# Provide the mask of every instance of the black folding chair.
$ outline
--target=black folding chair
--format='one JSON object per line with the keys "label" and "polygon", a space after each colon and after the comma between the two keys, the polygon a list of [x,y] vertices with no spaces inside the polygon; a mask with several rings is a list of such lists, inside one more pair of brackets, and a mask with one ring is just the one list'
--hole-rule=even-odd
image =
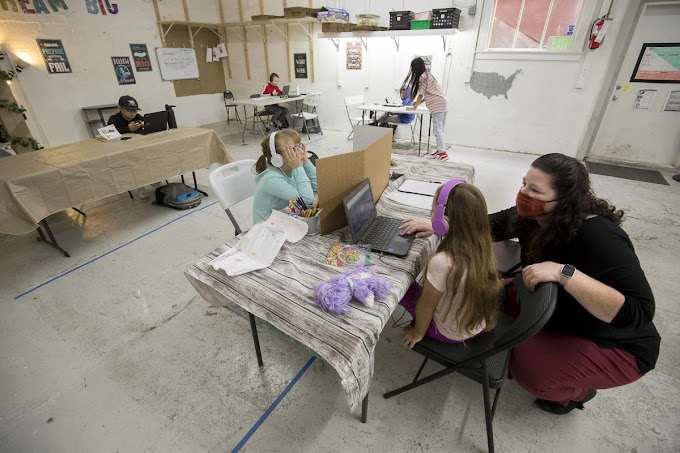
{"label": "black folding chair", "polygon": [[233,93],[227,89],[223,94],[224,98],[224,103],[227,115],[227,121],[229,126],[230,122],[230,109],[234,109],[235,116],[237,121],[241,124],[241,120],[238,111],[238,104],[233,103],[234,97]]}
{"label": "black folding chair", "polygon": [[[482,383],[488,445],[489,452],[494,453],[494,445],[492,424],[501,389],[506,379],[511,349],[538,333],[551,317],[556,303],[558,286],[555,282],[539,284],[532,293],[525,287],[520,274],[513,279],[521,305],[521,311],[515,320],[500,311],[497,327],[492,331],[483,333],[476,337],[459,344],[442,343],[427,336],[414,346],[413,350],[425,357],[412,383],[382,395],[386,399],[417,387],[449,374],[457,372],[481,384]],[[419,376],[429,359],[443,365],[444,369],[419,380]],[[496,389],[492,406],[490,402],[490,389]]]}
{"label": "black folding chair", "polygon": [[[270,120],[272,116],[270,112],[266,110],[262,110],[258,112],[258,108],[255,106],[253,106],[253,114],[252,121],[253,119],[252,130],[255,131],[256,123],[259,128],[262,135],[266,135],[270,130],[268,123],[264,120]],[[258,94],[254,94],[249,97],[252,98],[258,98],[262,95]],[[259,122],[256,121],[259,119]]]}

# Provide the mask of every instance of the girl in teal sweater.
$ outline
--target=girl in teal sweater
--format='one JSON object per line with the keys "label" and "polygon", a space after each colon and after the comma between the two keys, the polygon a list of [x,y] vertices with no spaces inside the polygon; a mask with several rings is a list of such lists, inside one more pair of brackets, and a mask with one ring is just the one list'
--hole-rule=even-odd
{"label": "girl in teal sweater", "polygon": [[[253,224],[268,218],[273,210],[280,210],[288,206],[289,200],[295,200],[300,196],[307,205],[314,205],[314,194],[317,190],[317,180],[315,167],[308,159],[308,155],[305,145],[301,143],[300,135],[292,129],[286,129],[274,132],[261,141],[262,153],[255,166],[257,184],[254,196],[253,209]],[[274,150],[270,148],[273,138]]]}

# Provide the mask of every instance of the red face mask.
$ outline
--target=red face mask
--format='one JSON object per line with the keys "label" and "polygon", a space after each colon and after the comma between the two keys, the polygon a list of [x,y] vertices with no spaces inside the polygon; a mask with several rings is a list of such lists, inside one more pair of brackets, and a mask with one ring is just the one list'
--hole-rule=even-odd
{"label": "red face mask", "polygon": [[546,204],[555,200],[545,201],[536,199],[529,196],[520,191],[519,191],[516,198],[516,205],[518,213],[521,217],[529,219],[535,219],[540,218],[546,215],[545,208]]}

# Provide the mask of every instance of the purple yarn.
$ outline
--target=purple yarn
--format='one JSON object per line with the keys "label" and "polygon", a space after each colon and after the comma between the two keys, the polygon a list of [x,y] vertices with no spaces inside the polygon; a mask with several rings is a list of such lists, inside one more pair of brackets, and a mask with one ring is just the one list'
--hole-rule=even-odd
{"label": "purple yarn", "polygon": [[[373,302],[367,302],[371,295],[376,299],[380,299],[388,293],[391,286],[389,282],[379,277],[373,275],[368,268],[363,267],[354,268],[341,275],[335,276],[325,282],[321,282],[315,286],[315,291],[319,305],[323,309],[334,314],[343,314],[347,312],[347,308],[349,303],[353,297],[365,305]],[[353,285],[347,280],[350,279]]]}

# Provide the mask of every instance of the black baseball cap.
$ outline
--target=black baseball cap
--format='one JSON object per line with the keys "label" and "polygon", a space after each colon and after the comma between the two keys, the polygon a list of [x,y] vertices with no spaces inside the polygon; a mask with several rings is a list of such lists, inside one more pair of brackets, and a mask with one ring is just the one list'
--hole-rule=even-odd
{"label": "black baseball cap", "polygon": [[132,110],[136,111],[140,110],[140,106],[139,108],[137,101],[132,97],[128,95],[124,95],[119,98],[119,100],[118,104],[120,107],[128,110]]}

